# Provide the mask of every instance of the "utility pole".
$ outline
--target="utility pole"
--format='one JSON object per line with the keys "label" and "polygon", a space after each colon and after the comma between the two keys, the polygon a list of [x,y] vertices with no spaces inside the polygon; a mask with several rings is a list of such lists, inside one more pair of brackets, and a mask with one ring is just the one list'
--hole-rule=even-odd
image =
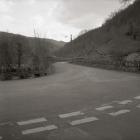
{"label": "utility pole", "polygon": [[73,38],[72,33],[70,36],[70,41],[72,44]]}
{"label": "utility pole", "polygon": [[34,29],[34,37],[37,38],[37,34],[35,28]]}

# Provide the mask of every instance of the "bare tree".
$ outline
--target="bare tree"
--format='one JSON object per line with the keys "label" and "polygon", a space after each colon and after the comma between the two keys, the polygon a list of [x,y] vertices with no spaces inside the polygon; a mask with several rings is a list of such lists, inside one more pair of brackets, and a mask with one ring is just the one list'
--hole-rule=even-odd
{"label": "bare tree", "polygon": [[125,4],[129,4],[131,2],[137,1],[135,0],[118,0],[122,3]]}
{"label": "bare tree", "polygon": [[17,62],[19,70],[21,66],[21,58],[23,54],[22,45],[21,43],[17,43],[17,60],[19,62]]}
{"label": "bare tree", "polygon": [[126,3],[131,1],[133,0],[118,0],[122,3]]}
{"label": "bare tree", "polygon": [[49,54],[49,50],[46,45],[45,39],[41,39],[39,35],[35,30],[34,28],[35,43],[35,47],[33,51],[32,58],[33,69],[35,70],[35,74],[36,72],[39,76],[40,74],[45,72],[49,66],[49,59],[48,61]]}
{"label": "bare tree", "polygon": [[3,38],[2,42],[0,44],[0,66],[3,70],[4,68],[4,71],[10,71],[11,67],[12,69],[13,59],[13,52],[12,48],[9,43],[9,40],[5,40],[5,38]]}

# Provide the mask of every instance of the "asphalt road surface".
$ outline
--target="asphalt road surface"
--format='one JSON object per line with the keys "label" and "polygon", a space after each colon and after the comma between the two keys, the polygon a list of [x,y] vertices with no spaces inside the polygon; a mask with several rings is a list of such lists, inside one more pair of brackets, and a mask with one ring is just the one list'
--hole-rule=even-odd
{"label": "asphalt road surface", "polygon": [[63,62],[55,63],[56,70],[55,74],[45,77],[33,79],[0,82],[0,140],[71,140],[140,140],[140,75],[138,74],[112,71],[75,65]]}

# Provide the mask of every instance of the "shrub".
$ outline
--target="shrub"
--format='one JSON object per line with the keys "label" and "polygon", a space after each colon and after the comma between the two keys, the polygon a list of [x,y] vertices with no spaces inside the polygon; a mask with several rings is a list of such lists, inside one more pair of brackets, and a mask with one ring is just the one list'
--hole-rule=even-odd
{"label": "shrub", "polygon": [[4,81],[5,80],[12,80],[12,74],[7,72],[3,73],[2,73],[0,77],[0,79]]}

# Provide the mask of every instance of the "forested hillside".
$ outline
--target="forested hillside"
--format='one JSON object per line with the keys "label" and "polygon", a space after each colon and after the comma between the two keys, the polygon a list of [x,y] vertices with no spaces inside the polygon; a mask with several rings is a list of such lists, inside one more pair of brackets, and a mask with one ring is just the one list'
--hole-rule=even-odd
{"label": "forested hillside", "polygon": [[62,42],[58,42],[54,40],[37,38],[38,37],[27,37],[20,35],[12,34],[10,33],[0,32],[0,77],[1,77],[5,79],[11,79],[14,73],[14,75],[19,76],[22,78],[30,76],[33,74],[38,75],[38,76],[42,74],[47,74],[51,64],[49,58],[52,54],[54,50],[63,46],[63,44]]}
{"label": "forested hillside", "polygon": [[[133,4],[130,5],[126,8],[112,14],[101,27],[90,31],[80,36],[74,40],[70,43],[66,44],[63,48],[56,52],[57,57],[58,56],[69,57],[85,57],[94,60],[109,60],[113,61],[118,60],[139,61],[140,61],[140,9],[140,0],[136,0]],[[90,19],[93,20],[95,19]]]}

